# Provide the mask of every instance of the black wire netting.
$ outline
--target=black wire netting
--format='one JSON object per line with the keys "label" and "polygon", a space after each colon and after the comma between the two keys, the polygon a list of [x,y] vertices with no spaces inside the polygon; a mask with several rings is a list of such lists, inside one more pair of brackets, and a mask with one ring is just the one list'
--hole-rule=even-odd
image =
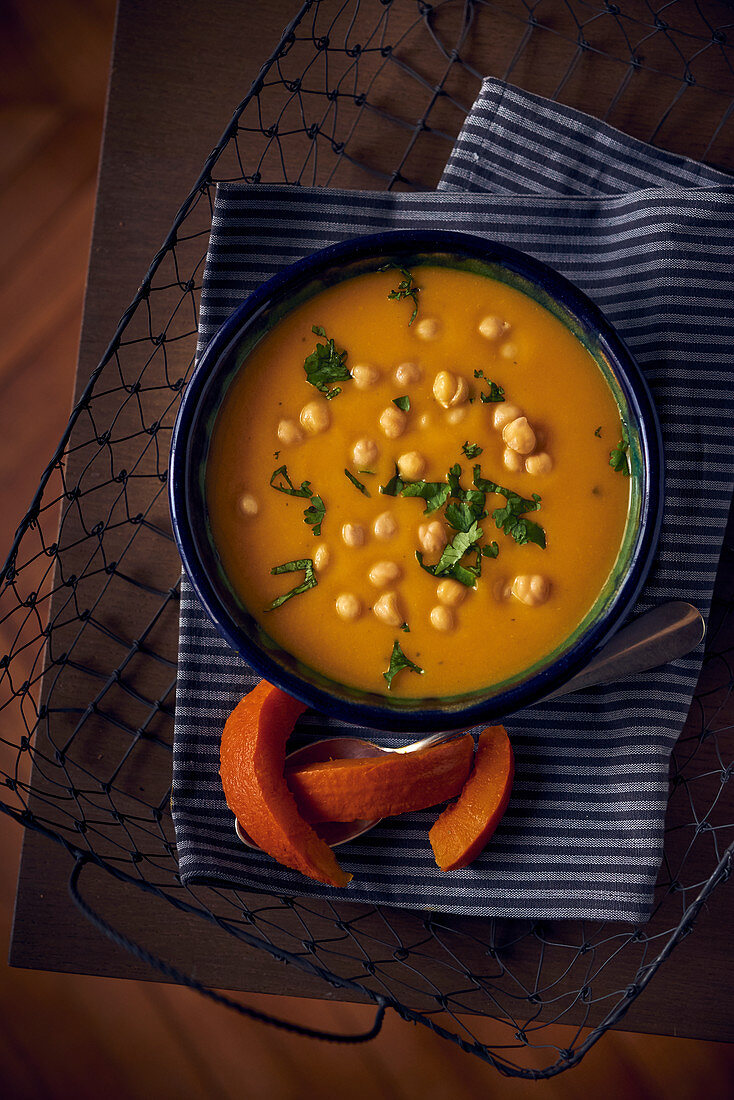
{"label": "black wire netting", "polygon": [[[719,572],[702,676],[672,763],[665,855],[651,921],[639,927],[610,923],[537,923],[469,919],[181,885],[169,808],[180,567],[168,521],[166,488],[169,435],[194,358],[199,295],[216,182],[224,179],[367,188],[432,189],[485,74],[491,74],[599,116],[632,135],[730,171],[734,168],[733,10],[717,0],[598,3],[587,0],[446,0],[432,4],[405,0],[308,0],[299,11],[228,124],[74,410],[17,536],[3,571],[0,616],[8,650],[0,660],[4,712],[2,811],[67,848],[76,902],[103,930],[178,981],[191,981],[105,925],[79,894],[78,879],[87,862],[211,923],[227,934],[323,979],[344,992],[423,1023],[510,1075],[545,1077],[570,1067],[627,1009],[685,936],[708,897],[730,873],[734,808],[731,798],[734,629],[734,527],[730,524]],[[503,1040],[489,1045],[476,1036],[483,1016],[498,1021]],[[556,1023],[573,1024],[570,1041],[561,1049],[548,1027]]]}

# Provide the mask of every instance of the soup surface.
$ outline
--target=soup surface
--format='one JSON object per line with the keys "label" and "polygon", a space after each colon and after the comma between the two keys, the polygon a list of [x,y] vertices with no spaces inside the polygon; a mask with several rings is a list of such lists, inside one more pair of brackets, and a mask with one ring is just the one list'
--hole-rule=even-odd
{"label": "soup surface", "polygon": [[392,269],[356,277],[324,291],[289,313],[254,349],[230,387],[214,428],[205,478],[211,530],[226,574],[246,607],[278,644],[311,667],[348,686],[408,697],[450,696],[500,683],[531,667],[569,637],[593,605],[618,555],[630,502],[626,455],[617,452],[617,470],[609,460],[622,435],[619,410],[597,364],[576,338],[546,309],[511,287],[480,275],[438,267],[417,267],[411,272]]}

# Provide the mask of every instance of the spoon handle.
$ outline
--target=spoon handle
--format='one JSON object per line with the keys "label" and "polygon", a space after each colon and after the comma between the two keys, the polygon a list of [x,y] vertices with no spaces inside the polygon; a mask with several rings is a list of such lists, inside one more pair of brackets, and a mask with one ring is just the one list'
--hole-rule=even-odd
{"label": "spoon handle", "polygon": [[543,701],[593,686],[622,679],[631,674],[657,667],[687,654],[699,644],[705,634],[705,623],[699,611],[692,604],[682,601],[670,601],[640,616],[618,632],[583,670],[559,688],[545,697]]}
{"label": "spoon handle", "polygon": [[460,729],[449,731],[440,731],[427,736],[424,738],[400,748],[388,750],[395,753],[404,754],[409,753],[429,747],[433,745],[443,743],[464,736],[467,729]]}

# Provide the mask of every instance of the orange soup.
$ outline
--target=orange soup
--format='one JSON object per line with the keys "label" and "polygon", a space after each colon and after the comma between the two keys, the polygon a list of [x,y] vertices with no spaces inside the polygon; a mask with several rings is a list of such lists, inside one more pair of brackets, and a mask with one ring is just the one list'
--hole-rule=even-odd
{"label": "orange soup", "polygon": [[630,501],[626,454],[616,448],[623,432],[615,399],[593,357],[562,323],[538,303],[506,284],[466,271],[429,266],[367,273],[325,290],[288,314],[252,351],[230,388],[212,433],[205,488],[212,533],[224,569],[244,604],[276,643],[312,668],[345,685],[404,697],[451,696],[493,686],[530,668],[568,638],[594,605],[619,552]]}

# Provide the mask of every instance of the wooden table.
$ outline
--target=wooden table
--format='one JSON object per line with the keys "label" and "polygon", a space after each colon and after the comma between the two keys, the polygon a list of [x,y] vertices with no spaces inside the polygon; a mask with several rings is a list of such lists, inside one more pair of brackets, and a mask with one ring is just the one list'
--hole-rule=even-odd
{"label": "wooden table", "polygon": [[[122,0],[119,10],[76,390],[80,395],[175,214],[237,102],[297,8],[290,0],[244,6],[237,0],[221,0],[215,7],[165,0]],[[264,952],[243,947],[218,930],[92,868],[85,872],[84,892],[99,911],[132,938],[211,986],[339,999],[348,995],[293,967],[283,968]],[[125,977],[155,978],[147,966],[124,952],[86,923],[66,893],[71,861],[63,850],[32,830],[25,837],[10,958],[11,965]],[[731,894],[721,887],[701,915],[694,935],[685,940],[624,1020],[624,1028],[710,1039],[734,1040],[734,1017],[730,995],[732,973],[727,914]],[[516,26],[500,23],[479,28],[468,48],[477,67],[501,74],[518,41]],[[133,603],[124,586],[98,612],[124,636],[139,634],[145,611],[145,596]],[[137,562],[148,583],[165,590],[177,577],[178,563],[171,544],[159,539]],[[54,687],[56,702],[66,700],[75,722],[90,697],[90,676],[69,666]],[[170,668],[159,675],[148,668],[134,673],[150,699],[162,694],[160,737],[170,736]],[[533,84],[529,62],[514,72],[515,81],[539,91],[550,91],[560,61],[551,48],[532,63],[538,71]],[[133,780],[147,791],[164,790],[170,776],[170,757],[151,749]],[[365,157],[387,168],[405,145],[405,132],[368,136]],[[175,662],[176,622],[174,604],[148,637],[157,650]],[[598,79],[578,89],[579,104],[608,103],[618,78],[603,71]],[[82,663],[114,668],[119,656],[110,637],[98,635]],[[644,113],[633,103],[620,106],[616,123],[646,137]],[[448,150],[444,143],[426,146],[423,175],[434,183]],[[700,128],[693,117],[670,144],[700,154]],[[380,186],[349,166],[333,182],[343,186]],[[78,744],[90,768],[105,750],[88,738]],[[184,369],[186,355],[169,346],[171,370]],[[469,102],[477,84],[468,79],[453,91]],[[630,978],[629,965],[612,963],[622,989]],[[151,516],[163,530],[167,521],[164,498]],[[130,709],[129,697],[118,697],[111,706],[121,715]],[[57,669],[50,670],[43,688],[46,698]],[[701,866],[701,879],[711,871],[710,863]]]}

